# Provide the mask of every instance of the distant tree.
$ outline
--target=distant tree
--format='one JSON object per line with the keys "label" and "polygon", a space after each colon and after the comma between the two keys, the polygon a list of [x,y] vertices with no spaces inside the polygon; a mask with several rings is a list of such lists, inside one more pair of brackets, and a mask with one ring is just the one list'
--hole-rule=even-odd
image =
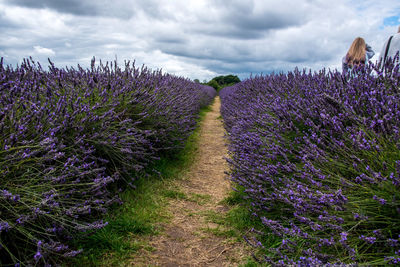
{"label": "distant tree", "polygon": [[225,77],[224,75],[223,83],[226,84],[235,84],[241,82],[241,81],[238,76],[234,75],[226,75]]}
{"label": "distant tree", "polygon": [[214,77],[212,80],[216,81],[219,85],[223,85],[224,83],[224,76],[216,76],[218,77]]}
{"label": "distant tree", "polygon": [[227,75],[225,76],[219,76],[215,77],[206,84],[213,87],[217,90],[217,91],[225,87],[233,85],[237,83],[241,82],[238,76],[234,75]]}
{"label": "distant tree", "polygon": [[207,84],[207,85],[212,87],[216,90],[218,91],[220,88],[220,87],[217,81],[213,80],[210,80]]}
{"label": "distant tree", "polygon": [[196,83],[200,83],[199,79],[194,79],[195,84]]}

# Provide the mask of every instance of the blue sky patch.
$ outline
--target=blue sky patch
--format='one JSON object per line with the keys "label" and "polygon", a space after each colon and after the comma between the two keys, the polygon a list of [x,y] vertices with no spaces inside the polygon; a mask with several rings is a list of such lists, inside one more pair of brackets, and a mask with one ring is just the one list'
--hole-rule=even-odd
{"label": "blue sky patch", "polygon": [[397,16],[393,16],[384,18],[383,22],[384,26],[396,26],[400,24],[400,15],[395,15]]}

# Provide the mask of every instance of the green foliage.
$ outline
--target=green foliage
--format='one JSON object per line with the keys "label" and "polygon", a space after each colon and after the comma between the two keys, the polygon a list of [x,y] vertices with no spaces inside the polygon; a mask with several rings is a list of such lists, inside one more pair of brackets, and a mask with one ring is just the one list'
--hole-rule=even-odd
{"label": "green foliage", "polygon": [[218,76],[212,79],[216,81],[217,81],[219,85],[226,85],[235,84],[240,82],[240,79],[235,75],[228,75],[224,76]]}
{"label": "green foliage", "polygon": [[238,76],[234,75],[228,75],[224,76],[219,76],[215,77],[208,82],[206,84],[214,88],[218,91],[223,88],[229,86],[231,86],[237,83],[241,82]]}
{"label": "green foliage", "polygon": [[220,88],[221,90],[221,88],[217,81],[213,80],[210,81],[206,84],[212,87],[216,90],[218,91]]}

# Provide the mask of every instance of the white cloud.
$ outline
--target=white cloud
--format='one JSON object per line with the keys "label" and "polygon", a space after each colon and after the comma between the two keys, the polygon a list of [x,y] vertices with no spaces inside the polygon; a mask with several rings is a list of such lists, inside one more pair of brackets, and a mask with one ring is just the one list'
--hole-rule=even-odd
{"label": "white cloud", "polygon": [[39,46],[35,46],[33,47],[35,52],[42,55],[53,56],[55,55],[55,52],[51,49]]}
{"label": "white cloud", "polygon": [[179,76],[190,77],[194,77],[193,79],[197,77],[201,77],[203,79],[210,79],[216,76],[217,73],[201,66],[201,65],[193,63],[186,61],[179,57],[166,54],[159,50],[155,50],[148,53],[140,52],[132,54],[132,58],[135,58],[138,66],[143,64],[152,69],[161,69],[165,72]]}

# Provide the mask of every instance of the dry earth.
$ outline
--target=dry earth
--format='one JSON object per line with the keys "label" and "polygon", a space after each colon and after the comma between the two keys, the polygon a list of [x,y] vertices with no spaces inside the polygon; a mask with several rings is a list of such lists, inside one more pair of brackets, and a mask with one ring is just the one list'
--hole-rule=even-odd
{"label": "dry earth", "polygon": [[175,182],[175,189],[183,193],[187,197],[170,200],[168,208],[172,218],[168,224],[163,225],[164,232],[151,238],[148,243],[155,249],[152,251],[142,250],[131,259],[129,266],[168,266],[172,267],[183,266],[238,266],[247,254],[246,245],[234,238],[213,234],[213,229],[217,229],[220,225],[210,222],[208,214],[215,212],[224,213],[228,211],[228,207],[220,203],[228,194],[230,190],[230,184],[224,172],[229,168],[224,158],[227,154],[224,137],[224,131],[220,117],[220,100],[218,96],[212,106],[212,111],[208,112],[201,124],[200,135],[198,143],[199,147],[193,164],[183,179]]}

